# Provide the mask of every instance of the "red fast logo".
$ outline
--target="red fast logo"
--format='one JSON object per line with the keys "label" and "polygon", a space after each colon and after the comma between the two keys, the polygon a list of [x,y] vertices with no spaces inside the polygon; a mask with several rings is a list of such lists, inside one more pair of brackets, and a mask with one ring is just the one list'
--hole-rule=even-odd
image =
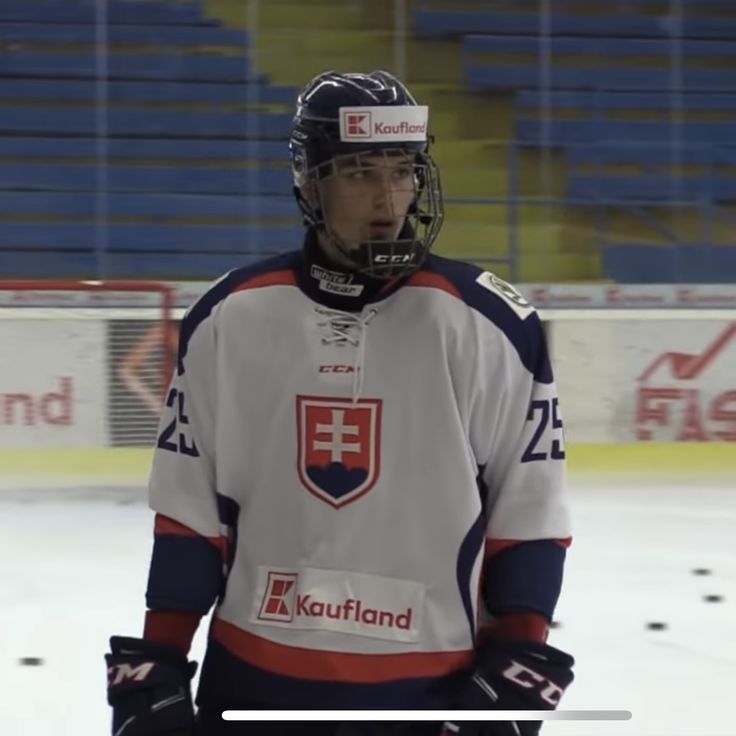
{"label": "red fast logo", "polygon": [[636,414],[636,428],[638,440],[653,440],[657,428],[675,429],[675,441],[736,441],[736,389],[726,390],[710,398],[703,397],[702,380],[708,370],[730,345],[736,344],[736,322],[729,325],[700,353],[666,352],[658,356],[638,379]]}

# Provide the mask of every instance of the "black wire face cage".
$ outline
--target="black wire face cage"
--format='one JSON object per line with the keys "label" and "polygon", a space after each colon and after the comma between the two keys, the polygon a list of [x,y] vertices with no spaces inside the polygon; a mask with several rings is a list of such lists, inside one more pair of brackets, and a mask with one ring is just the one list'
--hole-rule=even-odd
{"label": "black wire face cage", "polygon": [[296,195],[307,223],[325,232],[344,266],[355,272],[379,279],[387,280],[405,275],[419,268],[438,235],[444,216],[439,174],[436,164],[428,153],[399,148],[385,148],[335,156],[298,174],[296,185],[304,190]]}

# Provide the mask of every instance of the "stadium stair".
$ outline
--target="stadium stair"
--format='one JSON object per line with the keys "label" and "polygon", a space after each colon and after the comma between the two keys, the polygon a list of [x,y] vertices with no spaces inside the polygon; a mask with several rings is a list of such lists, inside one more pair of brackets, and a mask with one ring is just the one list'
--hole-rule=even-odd
{"label": "stadium stair", "polygon": [[[290,194],[291,180],[285,149],[296,89],[270,84],[268,79],[249,68],[250,37],[205,13],[200,2],[132,2],[113,0],[108,4],[107,113],[102,120],[97,112],[95,4],[85,0],[39,0],[29,5],[0,0],[0,269],[5,277],[98,277],[211,278],[234,266],[294,246],[298,241],[300,217]],[[109,249],[100,261],[96,247],[102,218],[108,221],[103,235]],[[98,165],[103,146],[96,136],[102,123],[109,137],[103,145],[107,166]]]}
{"label": "stadium stair", "polygon": [[[562,209],[572,230],[587,231],[591,242],[603,241],[603,276],[636,281],[636,260],[630,248],[619,262],[614,257],[619,247],[650,248],[652,261],[686,264],[672,243],[691,249],[700,241],[712,265],[682,272],[686,278],[723,279],[729,255],[736,246],[733,235],[735,172],[731,153],[736,107],[736,6],[726,1],[694,0],[685,4],[685,15],[681,22],[666,15],[667,9],[642,0],[624,3],[604,0],[593,5],[569,0],[556,2],[547,23],[539,17],[537,3],[519,0],[512,10],[489,1],[476,12],[451,10],[449,2],[422,2],[416,16],[416,31],[426,39],[456,39],[462,48],[465,87],[481,95],[514,95],[514,138],[519,141],[520,157],[546,158],[563,183],[561,193],[570,203]],[[673,77],[670,38],[681,31],[681,75]],[[521,171],[518,190],[531,199],[542,194]],[[548,53],[552,64],[544,78],[548,90],[540,92],[540,55]],[[544,24],[550,34],[544,43],[537,34]],[[543,105],[549,105],[549,117],[542,116]],[[672,207],[672,199],[685,201]]]}
{"label": "stadium stair", "polygon": [[[530,280],[544,274],[560,280],[573,273],[579,278],[595,277],[599,264],[596,257],[574,253],[577,234],[547,208],[539,217],[535,206],[514,232],[523,254],[517,271],[512,273],[508,248],[513,239],[511,213],[508,204],[508,141],[513,133],[513,110],[510,96],[470,95],[462,86],[462,58],[456,40],[416,40],[413,33],[413,3],[409,3],[406,78],[419,101],[431,107],[432,130],[437,139],[433,152],[441,168],[447,218],[435,250],[440,253],[483,263],[503,277]],[[258,69],[276,84],[299,87],[314,75],[329,68],[340,70],[387,68],[395,71],[392,3],[358,2],[345,3],[340,0],[272,0],[262,5],[255,50]],[[231,27],[246,28],[247,19],[238,0],[206,0],[207,13],[225,21]],[[536,257],[541,245],[546,259],[541,265]],[[558,255],[556,244],[564,251]]]}

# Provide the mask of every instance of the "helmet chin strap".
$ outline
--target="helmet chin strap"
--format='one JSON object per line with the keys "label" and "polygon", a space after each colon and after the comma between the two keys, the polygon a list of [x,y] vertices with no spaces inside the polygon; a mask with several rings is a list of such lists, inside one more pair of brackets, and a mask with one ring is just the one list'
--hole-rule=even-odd
{"label": "helmet chin strap", "polygon": [[[356,271],[360,266],[350,258],[349,253],[350,249],[346,247],[335,235],[330,233],[324,222],[315,226],[317,237],[320,247],[328,259],[333,262],[336,267],[350,271]],[[357,244],[356,248],[361,247]]]}
{"label": "helmet chin strap", "polygon": [[[371,242],[356,242],[354,247],[352,248],[330,228],[324,216],[322,209],[311,205],[299,188],[294,188],[297,201],[307,226],[314,228],[321,249],[328,259],[334,262],[335,267],[359,274],[365,266],[357,259],[351,258],[351,251],[358,252],[363,248],[370,247]],[[385,241],[386,246],[395,241]],[[373,241],[380,244],[385,244],[380,241]]]}
{"label": "helmet chin strap", "polygon": [[406,219],[398,237],[390,240],[372,240],[360,241],[352,248],[322,223],[316,230],[323,252],[335,262],[335,266],[363,276],[380,281],[387,281],[399,276],[407,275],[421,266],[427,251],[416,238],[410,222]]}

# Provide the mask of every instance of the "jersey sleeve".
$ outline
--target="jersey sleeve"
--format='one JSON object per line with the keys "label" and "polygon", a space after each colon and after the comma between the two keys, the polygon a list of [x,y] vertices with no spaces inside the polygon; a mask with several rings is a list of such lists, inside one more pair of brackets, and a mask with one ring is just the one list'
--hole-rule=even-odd
{"label": "jersey sleeve", "polygon": [[[568,538],[570,530],[567,496],[567,479],[563,421],[541,322],[536,312],[532,312],[519,327],[526,351],[524,365],[512,346],[505,343],[501,356],[490,354],[497,346],[486,343],[481,355],[481,374],[486,375],[490,385],[480,391],[481,397],[476,409],[477,441],[482,480],[485,486],[489,537],[493,539],[509,539]],[[500,380],[505,384],[499,392],[493,384]],[[494,422],[483,427],[484,419]],[[501,361],[501,371],[496,370]]]}
{"label": "jersey sleeve", "polygon": [[149,500],[152,509],[206,535],[217,531],[218,525],[216,510],[213,448],[215,391],[215,347],[213,319],[204,320],[192,330],[190,313],[183,319],[176,369],[167,393],[162,413],[149,484]]}
{"label": "jersey sleeve", "polygon": [[214,316],[198,321],[194,309],[185,316],[181,328],[177,366],[165,399],[149,482],[149,503],[156,513],[153,548],[146,599],[150,609],[207,613],[221,590],[226,542],[221,532],[214,464],[214,437],[216,382],[216,354]]}
{"label": "jersey sleeve", "polygon": [[471,423],[471,441],[479,466],[479,479],[484,502],[486,530],[486,556],[483,573],[483,586],[485,606],[491,613],[518,612],[538,613],[550,621],[561,589],[565,556],[571,533],[567,493],[567,479],[563,422],[543,327],[537,313],[512,287],[497,279],[482,285],[489,290],[487,311],[494,319],[484,321],[478,331],[476,388]]}

